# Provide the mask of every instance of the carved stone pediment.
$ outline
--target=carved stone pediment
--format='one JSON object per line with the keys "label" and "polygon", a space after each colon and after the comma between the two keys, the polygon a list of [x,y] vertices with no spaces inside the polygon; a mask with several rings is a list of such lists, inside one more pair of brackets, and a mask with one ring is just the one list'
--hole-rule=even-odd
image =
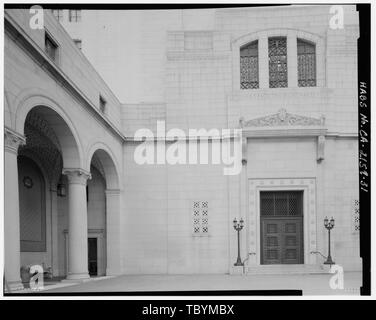
{"label": "carved stone pediment", "polygon": [[289,113],[284,109],[280,109],[278,113],[246,121],[243,119],[240,120],[240,127],[244,128],[249,127],[270,127],[291,126],[324,126],[325,122],[324,115],[319,118],[315,118],[298,115]]}
{"label": "carved stone pediment", "polygon": [[[294,114],[287,113],[285,109],[280,109],[278,113],[276,114],[261,117],[246,121],[242,117],[239,121],[239,125],[245,138],[255,138],[260,137],[264,138],[287,137],[315,137],[317,140],[317,156],[316,161],[321,162],[325,158],[324,154],[325,148],[325,137],[327,130],[325,126],[325,120],[324,116],[317,118],[308,117]],[[244,150],[242,154],[246,154]]]}

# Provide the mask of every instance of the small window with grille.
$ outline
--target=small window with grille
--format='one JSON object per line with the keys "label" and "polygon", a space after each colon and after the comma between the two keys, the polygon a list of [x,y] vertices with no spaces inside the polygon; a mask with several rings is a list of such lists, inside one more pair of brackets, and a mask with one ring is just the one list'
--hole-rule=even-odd
{"label": "small window with grille", "polygon": [[59,9],[56,9],[52,10],[53,14],[55,17],[59,22],[63,20],[63,10]]}
{"label": "small window with grille", "polygon": [[288,86],[287,67],[287,41],[286,37],[273,37],[268,39],[268,44],[269,66],[269,88],[280,88]]}
{"label": "small window with grille", "polygon": [[101,112],[104,113],[106,112],[106,105],[107,103],[105,99],[101,96],[99,98],[99,107]]}
{"label": "small window with grille", "polygon": [[208,207],[208,201],[194,201],[193,204],[193,235],[198,236],[204,236],[209,235],[208,212],[209,208]]}
{"label": "small window with grille", "polygon": [[81,22],[81,10],[69,10],[69,21],[72,22]]}
{"label": "small window with grille", "polygon": [[250,43],[240,48],[240,85],[241,89],[252,89],[259,88],[258,59],[258,40]]}
{"label": "small window with grille", "polygon": [[298,65],[298,87],[309,87],[316,86],[316,63],[315,44],[309,42],[298,38],[297,43]]}
{"label": "small window with grille", "polygon": [[359,200],[354,200],[354,204],[353,202],[354,207],[353,216],[354,226],[354,230],[355,232],[359,232],[360,230],[360,219],[359,204]]}
{"label": "small window with grille", "polygon": [[45,51],[46,53],[53,61],[58,62],[58,46],[52,38],[46,31],[45,34]]}
{"label": "small window with grille", "polygon": [[82,50],[82,40],[79,39],[75,39],[73,40],[76,46],[79,50]]}
{"label": "small window with grille", "polygon": [[261,204],[260,208],[262,217],[284,216],[297,217],[303,216],[303,191],[266,191],[264,192],[260,192],[260,200]]}

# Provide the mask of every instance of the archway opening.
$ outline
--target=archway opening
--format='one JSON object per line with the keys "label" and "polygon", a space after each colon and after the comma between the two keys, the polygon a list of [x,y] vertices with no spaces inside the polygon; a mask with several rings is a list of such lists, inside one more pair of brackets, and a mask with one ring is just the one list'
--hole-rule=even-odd
{"label": "archway opening", "polygon": [[88,217],[87,221],[88,225],[88,270],[90,276],[104,276],[106,273],[106,197],[105,193],[106,187],[106,181],[102,166],[94,156],[90,168],[91,178],[87,183],[87,209]]}
{"label": "archway opening", "polygon": [[92,276],[100,276],[120,273],[121,257],[119,250],[121,238],[120,235],[120,194],[118,173],[113,159],[109,153],[102,149],[96,149],[91,158],[90,163],[90,170],[92,178],[88,182],[88,262],[89,274]]}
{"label": "archway opening", "polygon": [[57,277],[65,277],[67,273],[66,266],[66,258],[65,231],[68,227],[68,196],[66,190],[66,177],[62,175],[62,169],[67,166],[80,167],[80,158],[78,145],[70,127],[57,112],[45,106],[36,106],[29,111],[25,119],[23,131],[26,138],[26,144],[20,147],[18,151],[18,171],[20,215],[20,263],[21,271],[26,269],[32,265],[41,265],[46,273],[50,278]]}

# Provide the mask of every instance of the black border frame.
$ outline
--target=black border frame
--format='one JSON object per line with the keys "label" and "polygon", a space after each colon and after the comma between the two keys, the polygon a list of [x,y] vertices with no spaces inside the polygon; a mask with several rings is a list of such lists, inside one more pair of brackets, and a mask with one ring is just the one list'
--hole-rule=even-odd
{"label": "black border frame", "polygon": [[[371,164],[371,153],[370,141],[371,129],[371,99],[370,101],[371,75],[371,53],[370,49],[371,41],[371,3],[355,3],[359,16],[358,63],[358,85],[363,82],[367,83],[367,92],[366,96],[367,107],[361,107],[360,102],[365,102],[358,97],[358,107],[359,115],[358,119],[359,131],[359,147],[367,156],[367,164]],[[367,165],[367,177],[359,173],[359,185],[360,219],[361,223],[360,234],[360,255],[362,259],[363,265],[362,275],[363,279],[363,285],[360,291],[362,295],[371,295],[371,289],[371,193],[371,168]],[[184,9],[225,8],[279,6],[289,6],[292,4],[285,4],[281,3],[275,4],[206,4],[188,4],[184,3],[166,4],[95,4],[79,3],[61,4],[41,3],[42,8],[53,9],[118,10],[151,10]],[[117,296],[121,295],[126,296],[146,296],[174,295],[185,296],[203,296],[208,295],[217,296],[230,295],[234,296],[239,295],[245,295],[249,296],[256,295],[266,296],[271,295],[275,296],[284,295],[302,295],[302,290],[267,290],[263,291],[211,291],[189,292],[170,291],[168,292],[114,292],[51,294],[53,293],[37,293],[25,294],[5,293],[4,296],[97,296]],[[4,3],[4,9],[24,9],[39,4]],[[367,143],[361,148],[360,134],[367,137]],[[365,123],[360,121],[360,111],[369,120]],[[306,5],[310,4],[317,5],[339,4],[340,3],[303,3]],[[362,189],[361,181],[365,181],[368,191]],[[346,5],[351,5],[351,3],[346,3]],[[359,164],[364,163],[359,160]]]}

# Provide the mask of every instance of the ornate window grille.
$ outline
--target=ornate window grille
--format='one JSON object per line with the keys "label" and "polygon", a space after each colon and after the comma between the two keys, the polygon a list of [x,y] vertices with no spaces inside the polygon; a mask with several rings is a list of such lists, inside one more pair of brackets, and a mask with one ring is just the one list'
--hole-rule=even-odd
{"label": "ornate window grille", "polygon": [[261,216],[265,217],[278,216],[302,216],[303,212],[303,191],[266,191],[260,193],[261,209]]}
{"label": "ornate window grille", "polygon": [[353,217],[354,225],[354,230],[355,232],[359,232],[360,230],[360,224],[359,207],[359,200],[354,200],[354,213]]}
{"label": "ornate window grille", "polygon": [[307,87],[316,86],[316,60],[315,45],[309,42],[305,41],[301,39],[298,39],[297,42],[298,67],[298,87]]}
{"label": "ornate window grille", "polygon": [[259,88],[258,62],[258,42],[257,40],[253,42],[244,46],[240,50],[240,79],[241,89],[252,89]]}
{"label": "ornate window grille", "polygon": [[52,10],[53,14],[58,21],[62,21],[63,19],[63,10],[59,9],[56,9]]}
{"label": "ornate window grille", "polygon": [[196,235],[207,235],[209,234],[208,215],[208,201],[194,201],[193,206],[193,234]]}
{"label": "ornate window grille", "polygon": [[269,88],[276,88],[287,87],[288,83],[287,72],[287,41],[286,37],[274,37],[268,39],[269,61]]}
{"label": "ornate window grille", "polygon": [[72,22],[81,22],[81,10],[69,10],[69,21]]}

